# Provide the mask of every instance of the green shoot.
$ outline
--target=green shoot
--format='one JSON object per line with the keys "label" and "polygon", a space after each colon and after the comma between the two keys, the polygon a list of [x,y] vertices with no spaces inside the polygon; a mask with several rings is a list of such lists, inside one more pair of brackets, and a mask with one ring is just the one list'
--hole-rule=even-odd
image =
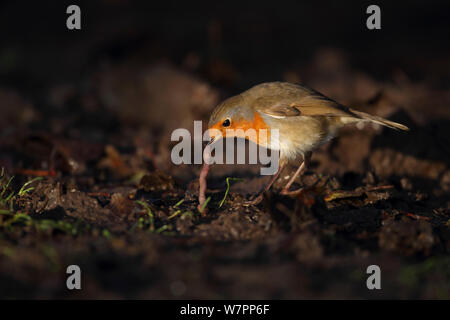
{"label": "green shoot", "polygon": [[193,217],[193,212],[189,211],[187,211],[181,215],[181,219],[182,218],[185,216],[186,216],[192,219]]}
{"label": "green shoot", "polygon": [[225,194],[219,205],[219,208],[222,207],[226,199],[230,189],[230,181],[243,181],[245,180],[241,178],[237,178],[227,177],[226,180],[227,188],[225,192]]}
{"label": "green shoot", "polygon": [[32,223],[32,219],[28,215],[21,213],[15,213],[12,218],[6,221],[3,225],[4,227],[9,228],[10,228],[10,226],[16,223],[22,223],[26,225],[27,226],[31,224]]}
{"label": "green shoot", "polygon": [[22,196],[31,191],[34,190],[34,187],[26,188],[28,186],[32,183],[36,181],[42,180],[44,178],[42,177],[37,177],[25,183],[21,188],[18,193],[19,196]]}
{"label": "green shoot", "polygon": [[137,200],[135,202],[143,207],[147,210],[147,213],[149,217],[150,223],[150,231],[154,231],[154,216],[151,210],[151,209],[147,203],[143,201]]}
{"label": "green shoot", "polygon": [[[171,219],[175,217],[182,212],[180,211],[182,210],[176,210],[173,214],[168,217],[168,219]],[[181,205],[184,201],[184,199],[182,199],[176,203],[173,207],[174,208],[176,208]]]}
{"label": "green shoot", "polygon": [[202,213],[203,213],[203,212],[205,209],[207,205],[211,199],[211,197],[210,195],[199,209],[199,212]]}
{"label": "green shoot", "polygon": [[111,234],[109,230],[105,229],[103,229],[102,232],[102,236],[107,239],[110,239],[112,235]]}
{"label": "green shoot", "polygon": [[11,178],[10,176],[10,178],[6,184],[2,185],[2,191],[0,195],[0,197],[3,197],[6,191],[9,187],[9,186],[11,183],[14,177],[13,175]]}
{"label": "green shoot", "polygon": [[178,210],[176,211],[171,215],[167,218],[170,219],[171,219],[175,217],[180,213],[181,213],[181,210]]}
{"label": "green shoot", "polygon": [[163,225],[163,226],[159,228],[154,232],[156,233],[160,233],[168,229],[169,228],[168,225]]}
{"label": "green shoot", "polygon": [[175,208],[182,204],[184,201],[184,199],[182,199],[174,205],[173,208]]}
{"label": "green shoot", "polygon": [[7,196],[7,192],[10,188],[10,186],[15,176],[10,177],[6,182],[4,181],[5,175],[5,171],[3,167],[0,174],[0,207],[5,208],[9,207],[9,210],[2,210],[0,214],[9,214],[6,212],[13,212],[13,206],[15,198],[23,196],[34,189],[34,187],[27,187],[31,184],[36,181],[44,179],[42,177],[38,177],[31,180],[25,183],[21,188],[18,193],[11,191]]}

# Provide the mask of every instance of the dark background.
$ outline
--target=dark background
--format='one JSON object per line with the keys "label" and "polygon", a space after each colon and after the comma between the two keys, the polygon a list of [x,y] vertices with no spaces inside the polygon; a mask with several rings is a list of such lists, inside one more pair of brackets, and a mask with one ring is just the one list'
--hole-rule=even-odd
{"label": "dark background", "polygon": [[[51,81],[65,81],[79,78],[93,66],[105,59],[120,61],[138,51],[148,53],[148,59],[165,56],[179,65],[190,52],[198,53],[204,62],[219,57],[232,62],[243,77],[238,84],[244,87],[253,83],[252,77],[258,77],[263,81],[280,77],[281,70],[307,64],[320,47],[336,47],[345,51],[355,68],[361,68],[376,77],[384,79],[395,69],[407,70],[408,76],[418,80],[433,74],[443,86],[448,84],[448,37],[450,25],[448,17],[450,6],[446,1],[377,2],[382,8],[382,30],[369,31],[366,27],[366,8],[373,2],[367,1],[350,1],[343,3],[331,1],[241,1],[222,2],[198,1],[189,4],[177,1],[115,1],[3,1],[1,5],[1,23],[3,55],[15,56],[2,63],[1,76],[2,82],[19,86],[39,86]],[[82,30],[70,31],[65,28],[66,15],[65,10],[69,4],[80,4],[82,12]]]}

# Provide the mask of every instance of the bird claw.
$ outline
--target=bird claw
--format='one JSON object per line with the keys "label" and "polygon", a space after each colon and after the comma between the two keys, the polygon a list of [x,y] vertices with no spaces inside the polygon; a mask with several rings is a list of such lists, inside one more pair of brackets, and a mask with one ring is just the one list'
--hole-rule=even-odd
{"label": "bird claw", "polygon": [[[281,195],[294,196],[296,196],[300,194],[304,191],[304,188],[299,188],[299,189],[291,191],[290,191],[287,189],[282,189],[280,192]],[[255,199],[244,202],[245,207],[246,206],[257,205],[264,199],[264,193],[262,193],[255,198]]]}
{"label": "bird claw", "polygon": [[299,188],[299,189],[291,191],[290,191],[287,189],[282,189],[280,193],[282,195],[286,195],[295,196],[301,194],[304,190],[304,188]]}
{"label": "bird claw", "polygon": [[246,206],[257,205],[263,200],[264,196],[263,192],[262,194],[258,195],[255,199],[244,202],[245,207]]}

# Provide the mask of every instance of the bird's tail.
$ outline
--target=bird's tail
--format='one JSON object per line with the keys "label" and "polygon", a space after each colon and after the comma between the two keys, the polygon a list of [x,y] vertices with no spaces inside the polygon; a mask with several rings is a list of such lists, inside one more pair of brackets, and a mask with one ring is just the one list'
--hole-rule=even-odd
{"label": "bird's tail", "polygon": [[368,121],[382,125],[396,130],[400,130],[409,131],[409,129],[407,126],[376,116],[372,115],[359,111],[351,109],[351,112],[359,117],[359,121],[363,120],[364,121]]}

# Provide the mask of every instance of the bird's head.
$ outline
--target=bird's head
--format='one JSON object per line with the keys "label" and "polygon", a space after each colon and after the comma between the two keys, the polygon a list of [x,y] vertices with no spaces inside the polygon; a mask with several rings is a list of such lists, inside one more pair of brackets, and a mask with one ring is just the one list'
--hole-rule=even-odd
{"label": "bird's head", "polygon": [[[269,129],[259,113],[255,111],[246,104],[244,99],[240,96],[236,96],[228,99],[218,105],[214,110],[209,120],[208,126],[209,134],[212,139],[212,142],[222,138],[227,138],[238,137],[248,139],[258,144],[259,137],[259,129]],[[256,132],[256,136],[249,135],[248,129],[254,129]]]}

